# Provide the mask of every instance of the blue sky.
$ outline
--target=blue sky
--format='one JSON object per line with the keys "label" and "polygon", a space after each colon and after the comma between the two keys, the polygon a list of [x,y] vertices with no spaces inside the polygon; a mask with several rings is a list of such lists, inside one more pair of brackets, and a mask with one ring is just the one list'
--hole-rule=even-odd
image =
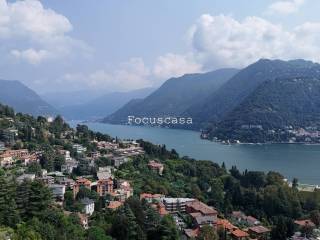
{"label": "blue sky", "polygon": [[106,91],[123,91],[145,87],[160,85],[167,78],[179,76],[186,73],[207,71],[223,67],[243,67],[262,57],[287,59],[302,58],[319,61],[320,20],[317,11],[320,7],[320,1],[316,0],[226,0],[222,1],[210,0],[109,0],[105,1],[71,0],[45,0],[40,2],[36,0],[14,1],[0,0],[0,62],[1,72],[0,77],[6,79],[19,79],[38,92],[59,91],[69,91],[85,89],[102,89]]}

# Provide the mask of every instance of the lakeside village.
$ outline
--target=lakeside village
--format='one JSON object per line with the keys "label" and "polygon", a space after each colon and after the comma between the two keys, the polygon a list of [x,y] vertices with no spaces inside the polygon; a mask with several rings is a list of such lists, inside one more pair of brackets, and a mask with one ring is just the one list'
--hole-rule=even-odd
{"label": "lakeside village", "polygon": [[[293,144],[295,143],[316,144],[320,144],[320,131],[318,127],[309,126],[296,128],[292,126],[286,126],[282,128],[276,129],[264,129],[262,125],[252,124],[244,124],[235,132],[238,132],[240,138],[244,136],[251,131],[252,133],[257,132],[261,133],[262,131],[268,140],[262,140],[265,142],[275,142],[275,137],[277,138],[276,142]],[[242,142],[237,139],[233,139],[221,140],[217,137],[213,137],[212,141],[220,142],[223,144],[241,144]],[[210,133],[206,130],[201,130],[200,138],[205,139],[210,139]]]}
{"label": "lakeside village", "polygon": [[[134,156],[144,154],[144,152],[137,142],[133,141],[121,141],[122,148],[119,143],[102,141],[98,142],[94,141],[102,152],[106,150],[111,152],[102,156],[112,159],[112,166],[102,167],[98,167],[96,180],[94,176],[80,176],[73,180],[70,176],[73,170],[77,168],[81,161],[86,161],[89,166],[94,166],[95,162],[101,155],[100,151],[90,153],[86,155],[87,149],[79,144],[73,144],[73,148],[82,159],[79,161],[71,157],[69,151],[61,149],[56,152],[65,158],[65,163],[61,167],[61,172],[48,172],[42,169],[40,177],[35,174],[22,173],[16,180],[20,183],[26,180],[31,181],[40,181],[47,185],[52,192],[55,202],[58,206],[63,206],[64,197],[67,189],[72,190],[75,199],[81,188],[85,188],[91,191],[95,191],[101,196],[110,196],[111,201],[106,201],[105,207],[109,209],[114,210],[122,206],[125,201],[134,194],[133,189],[130,182],[124,179],[116,179],[113,174],[119,166],[128,161]],[[223,227],[225,234],[234,239],[267,239],[271,230],[266,227],[261,225],[261,222],[252,216],[247,216],[240,211],[234,211],[230,220],[219,218],[217,210],[196,199],[190,198],[173,198],[160,194],[140,193],[140,200],[146,200],[162,216],[170,214],[172,215],[178,228],[183,234],[183,239],[192,239],[197,237],[200,231],[201,227],[208,225],[217,229]],[[8,169],[20,165],[22,170],[31,163],[40,161],[41,152],[30,152],[26,149],[15,150],[7,149],[2,141],[0,144],[1,155],[0,160],[1,167]],[[83,227],[88,228],[90,216],[95,212],[95,202],[88,198],[79,200],[83,206],[82,211],[78,213]],[[164,170],[164,165],[152,159],[148,165],[150,169],[161,176]],[[186,224],[182,218],[187,216],[191,217],[194,223],[194,228],[190,229],[185,228]],[[295,222],[300,225],[310,224],[315,227],[309,220]],[[246,226],[243,230],[239,226]],[[71,213],[65,210],[66,215]]]}
{"label": "lakeside village", "polygon": [[[66,142],[71,142],[72,149],[68,150],[64,149],[59,144],[55,148],[55,154],[63,158],[61,170],[52,172],[42,169],[36,173],[28,173],[27,169],[32,165],[40,163],[43,156],[43,151],[30,151],[26,149],[14,149],[9,146],[17,146],[15,140],[19,130],[12,128],[2,129],[2,137],[4,141],[0,143],[0,166],[7,171],[14,171],[19,175],[16,179],[19,185],[26,181],[39,181],[46,185],[51,191],[56,206],[64,209],[64,215],[70,215],[72,211],[65,209],[66,193],[70,192],[73,199],[78,201],[80,208],[75,212],[79,217],[81,225],[85,229],[90,228],[90,217],[95,213],[96,203],[88,197],[81,198],[81,191],[95,192],[101,197],[107,197],[102,207],[114,211],[122,207],[126,200],[136,194],[130,180],[122,179],[116,177],[118,169],[124,164],[146,154],[143,148],[137,141],[121,141],[117,139],[112,139],[103,141],[95,139],[90,143],[96,146],[96,151],[92,151],[77,142],[76,133],[69,129],[61,133],[61,138]],[[205,227],[211,227],[220,232],[220,239],[248,240],[258,239],[262,240],[271,239],[270,235],[271,229],[260,220],[252,216],[247,216],[241,211],[233,211],[229,218],[223,218],[214,206],[209,206],[196,198],[172,197],[159,193],[152,193],[144,192],[139,194],[140,200],[148,203],[163,217],[168,215],[172,216],[177,228],[180,232],[180,239],[196,239]],[[310,219],[299,219],[294,222],[297,230],[292,237],[287,239],[297,240],[320,239],[320,234],[318,238],[311,237],[307,238],[307,234],[301,234],[307,229],[313,231],[313,236],[320,232]],[[165,164],[161,163],[156,159],[150,160],[147,165],[149,169],[161,177],[166,170]],[[80,175],[78,169],[90,169],[97,168],[96,174]],[[108,161],[107,166],[99,167],[98,162],[102,159]],[[30,135],[34,134],[35,129],[31,129]],[[7,118],[9,122],[14,120]],[[73,137],[66,137],[72,135]]]}

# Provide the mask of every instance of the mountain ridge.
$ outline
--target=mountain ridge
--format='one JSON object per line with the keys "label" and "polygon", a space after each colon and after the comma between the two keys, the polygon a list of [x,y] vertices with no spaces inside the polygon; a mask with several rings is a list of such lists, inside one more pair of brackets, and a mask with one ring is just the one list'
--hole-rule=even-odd
{"label": "mountain ridge", "polygon": [[227,68],[205,73],[188,74],[177,78],[171,78],[164,82],[160,87],[147,97],[137,102],[132,102],[105,118],[102,122],[117,123],[126,123],[128,115],[147,117],[182,116],[185,110],[190,106],[204,97],[208,96],[213,91],[217,90],[226,81],[238,71],[239,69]]}
{"label": "mountain ridge", "polygon": [[17,80],[4,80],[0,79],[0,102],[7,105],[12,106],[16,111],[29,114],[36,116],[43,115],[49,116],[58,114],[58,111],[53,107],[41,98],[36,92]]}

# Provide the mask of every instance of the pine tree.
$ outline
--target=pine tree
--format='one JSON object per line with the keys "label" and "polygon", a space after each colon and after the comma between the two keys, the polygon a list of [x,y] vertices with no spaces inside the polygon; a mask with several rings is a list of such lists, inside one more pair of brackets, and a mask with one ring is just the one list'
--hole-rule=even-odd
{"label": "pine tree", "polygon": [[43,211],[47,209],[52,200],[51,192],[41,183],[37,181],[31,183],[30,190],[29,200],[27,208],[27,214],[30,216],[38,216]]}
{"label": "pine tree", "polygon": [[30,190],[30,182],[26,181],[25,181],[18,185],[17,190],[16,198],[15,199],[18,211],[19,211],[20,215],[23,219],[26,219],[27,215],[27,207],[29,202]]}

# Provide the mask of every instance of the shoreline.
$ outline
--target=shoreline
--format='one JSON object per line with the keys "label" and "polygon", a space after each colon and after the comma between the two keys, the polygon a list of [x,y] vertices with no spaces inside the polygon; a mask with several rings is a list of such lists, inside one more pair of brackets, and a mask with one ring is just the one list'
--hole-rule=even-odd
{"label": "shoreline", "polygon": [[91,123],[108,124],[118,126],[140,127],[143,128],[158,128],[174,130],[179,130],[195,132],[200,133],[199,139],[203,140],[213,142],[224,145],[279,145],[305,145],[316,146],[320,146],[320,143],[316,143],[298,142],[271,142],[263,143],[265,142],[252,143],[248,142],[230,143],[224,143],[221,141],[217,141],[206,138],[201,138],[201,131],[197,130],[182,128],[171,128],[167,126],[163,127],[159,126],[143,125],[119,124],[102,122],[98,120],[68,120],[68,122],[78,122],[81,124]]}

